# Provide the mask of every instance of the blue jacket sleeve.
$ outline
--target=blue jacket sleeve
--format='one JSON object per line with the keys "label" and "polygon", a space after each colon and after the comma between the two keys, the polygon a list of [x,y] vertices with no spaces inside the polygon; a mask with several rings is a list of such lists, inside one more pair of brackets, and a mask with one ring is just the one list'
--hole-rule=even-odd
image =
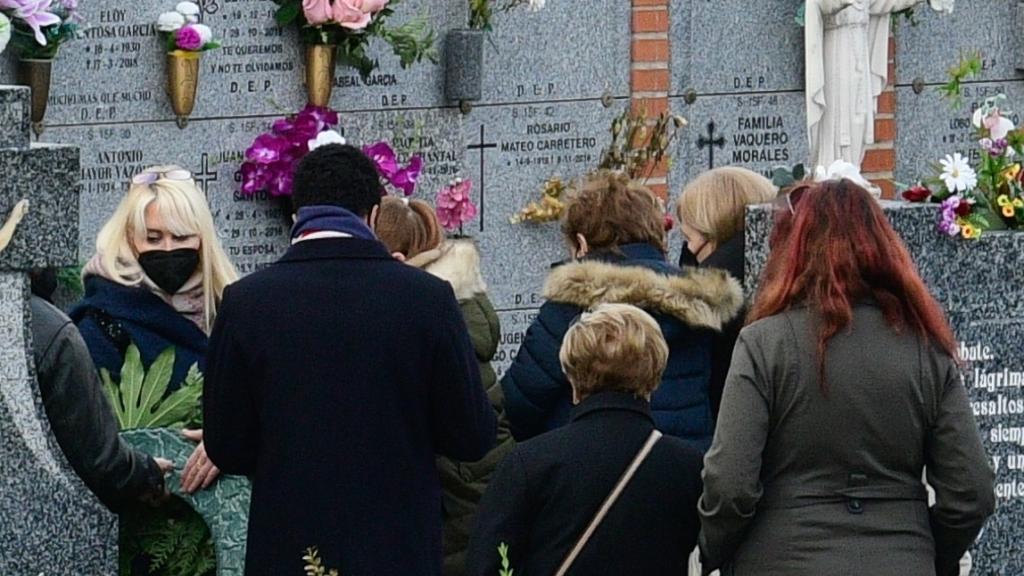
{"label": "blue jacket sleeve", "polygon": [[577,309],[563,304],[547,303],[542,306],[537,317],[528,329],[523,342],[514,360],[502,380],[506,410],[513,435],[517,441],[524,441],[563,424],[568,421],[569,410],[571,406],[571,386],[560,368],[559,353],[562,341],[572,319],[576,316]]}
{"label": "blue jacket sleeve", "polygon": [[236,320],[232,318],[232,300],[229,286],[224,293],[220,310],[211,335],[206,361],[206,369],[203,394],[204,442],[209,457],[225,474],[254,475],[256,466],[259,437],[258,406],[254,387],[259,384],[248,367],[250,358],[244,350]]}
{"label": "blue jacket sleeve", "polygon": [[431,413],[436,449],[439,454],[457,460],[472,462],[482,459],[495,445],[497,437],[497,420],[481,380],[479,366],[461,311],[450,288],[446,283],[444,289],[440,323],[441,329],[436,342],[430,383]]}

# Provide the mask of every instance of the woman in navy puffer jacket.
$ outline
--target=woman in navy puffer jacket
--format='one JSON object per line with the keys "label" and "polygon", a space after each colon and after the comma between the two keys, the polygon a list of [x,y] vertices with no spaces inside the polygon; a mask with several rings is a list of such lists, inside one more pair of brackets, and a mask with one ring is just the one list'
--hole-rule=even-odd
{"label": "woman in navy puffer jacket", "polygon": [[629,303],[645,310],[657,320],[669,346],[669,358],[662,382],[650,401],[657,428],[667,434],[681,438],[703,452],[709,447],[714,429],[709,393],[712,335],[737,314],[743,301],[739,284],[721,270],[680,269],[666,262],[664,216],[660,201],[649,190],[634,183],[622,174],[601,173],[591,178],[567,206],[562,228],[575,260],[554,267],[543,288],[546,301],[530,328],[514,361],[502,380],[507,413],[515,439],[522,441],[568,423],[571,404],[571,387],[560,367],[558,354],[565,332],[581,312],[599,303]]}

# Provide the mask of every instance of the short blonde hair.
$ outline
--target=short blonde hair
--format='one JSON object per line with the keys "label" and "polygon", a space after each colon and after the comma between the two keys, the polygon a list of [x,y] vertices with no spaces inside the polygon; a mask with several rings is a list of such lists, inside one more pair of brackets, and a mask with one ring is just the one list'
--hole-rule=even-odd
{"label": "short blonde hair", "polygon": [[[173,180],[161,177],[151,184],[132,184],[112,216],[103,227],[98,236],[96,246],[104,270],[111,275],[111,280],[126,286],[139,286],[145,274],[139,264],[135,245],[144,241],[147,233],[145,218],[147,208],[154,202],[169,230],[176,235],[197,235],[200,239],[200,256],[205,314],[205,328],[208,333],[212,328],[225,286],[238,279],[238,273],[224,251],[216,232],[212,215],[205,199],[193,180]],[[145,172],[165,173],[182,169],[176,166],[158,166],[149,168]]]}
{"label": "short blonde hair", "polygon": [[409,199],[387,196],[381,202],[374,230],[377,237],[391,252],[399,252],[407,258],[413,258],[419,254],[439,247],[445,237],[435,211],[427,202],[416,199]]}
{"label": "short blonde hair", "polygon": [[766,177],[744,168],[736,167],[723,167],[704,172],[684,188],[677,205],[677,215],[681,221],[698,232],[710,241],[720,245],[744,230],[745,206],[770,202],[776,197],[776,188]]}
{"label": "short blonde hair", "polygon": [[571,194],[563,215],[562,230],[566,240],[574,247],[577,243],[576,235],[581,234],[585,238],[591,251],[614,251],[621,245],[635,243],[648,243],[658,247],[662,252],[666,251],[663,206],[660,199],[649,189],[632,180],[625,174],[608,171],[601,171],[587,177],[581,187]]}
{"label": "short blonde hair", "polygon": [[642,398],[648,397],[660,384],[669,354],[668,347],[659,325],[649,314],[637,307],[625,304],[600,304],[583,314],[568,330],[563,340],[559,356],[561,366],[580,399],[600,392],[613,391],[629,393]]}

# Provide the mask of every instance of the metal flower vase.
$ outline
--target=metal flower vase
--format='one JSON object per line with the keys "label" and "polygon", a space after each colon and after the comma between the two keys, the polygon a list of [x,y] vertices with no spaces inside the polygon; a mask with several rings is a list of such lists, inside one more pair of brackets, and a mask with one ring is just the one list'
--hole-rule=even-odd
{"label": "metal flower vase", "polygon": [[335,79],[335,71],[337,46],[332,44],[312,44],[305,47],[305,81],[308,103],[320,107],[325,107],[329,106]]}
{"label": "metal flower vase", "polygon": [[17,78],[18,84],[30,87],[31,91],[31,125],[34,132],[38,138],[44,130],[44,122],[51,85],[51,74],[53,59],[19,59],[17,65]]}
{"label": "metal flower vase", "polygon": [[198,89],[200,56],[200,52],[189,52],[180,51],[167,54],[167,69],[168,79],[167,90],[172,109],[176,117],[176,124],[182,130],[187,126],[189,118],[193,111]]}
{"label": "metal flower vase", "polygon": [[484,45],[485,34],[483,30],[473,29],[457,29],[448,32],[445,44],[445,95],[448,100],[459,103],[465,113],[469,110],[471,102],[480,100],[482,96]]}

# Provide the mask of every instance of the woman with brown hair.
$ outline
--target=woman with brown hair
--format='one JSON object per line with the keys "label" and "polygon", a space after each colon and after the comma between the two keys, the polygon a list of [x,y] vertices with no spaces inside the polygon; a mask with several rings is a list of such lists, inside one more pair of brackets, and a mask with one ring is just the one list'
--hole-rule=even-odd
{"label": "woman with brown hair", "polygon": [[374,230],[380,240],[397,259],[449,282],[459,303],[479,365],[482,382],[498,419],[496,446],[480,462],[460,462],[441,456],[437,457],[437,465],[442,484],[444,575],[457,576],[464,574],[465,554],[469,541],[473,517],[492,474],[514,445],[504,413],[502,391],[490,362],[498,350],[500,334],[499,320],[487,293],[487,288],[481,273],[479,252],[471,239],[446,240],[434,209],[425,201],[388,196],[382,200]]}
{"label": "woman with brown hair", "polygon": [[[701,546],[705,573],[721,567],[724,574],[900,574],[906,576],[957,575],[959,558],[975,538],[994,507],[993,477],[958,370],[957,343],[940,307],[927,290],[903,244],[868,191],[847,180],[800,186],[778,200],[780,209],[766,273],[746,328],[741,332],[726,385],[714,442],[705,459]],[[922,471],[936,494],[936,504],[929,509]]]}
{"label": "woman with brown hair", "polygon": [[670,349],[668,364],[660,386],[650,401],[655,423],[660,431],[682,439],[703,453],[709,447],[714,426],[709,391],[713,334],[736,315],[743,300],[738,282],[722,270],[682,270],[666,261],[666,247],[662,204],[652,192],[619,173],[601,172],[589,178],[567,203],[561,229],[574,260],[554,267],[543,290],[546,300],[526,334],[522,346],[502,382],[509,418],[516,440],[524,440],[567,424],[570,417],[571,387],[558,362],[558,349],[573,319],[584,310],[603,303],[631,304],[648,312],[657,320]]}

